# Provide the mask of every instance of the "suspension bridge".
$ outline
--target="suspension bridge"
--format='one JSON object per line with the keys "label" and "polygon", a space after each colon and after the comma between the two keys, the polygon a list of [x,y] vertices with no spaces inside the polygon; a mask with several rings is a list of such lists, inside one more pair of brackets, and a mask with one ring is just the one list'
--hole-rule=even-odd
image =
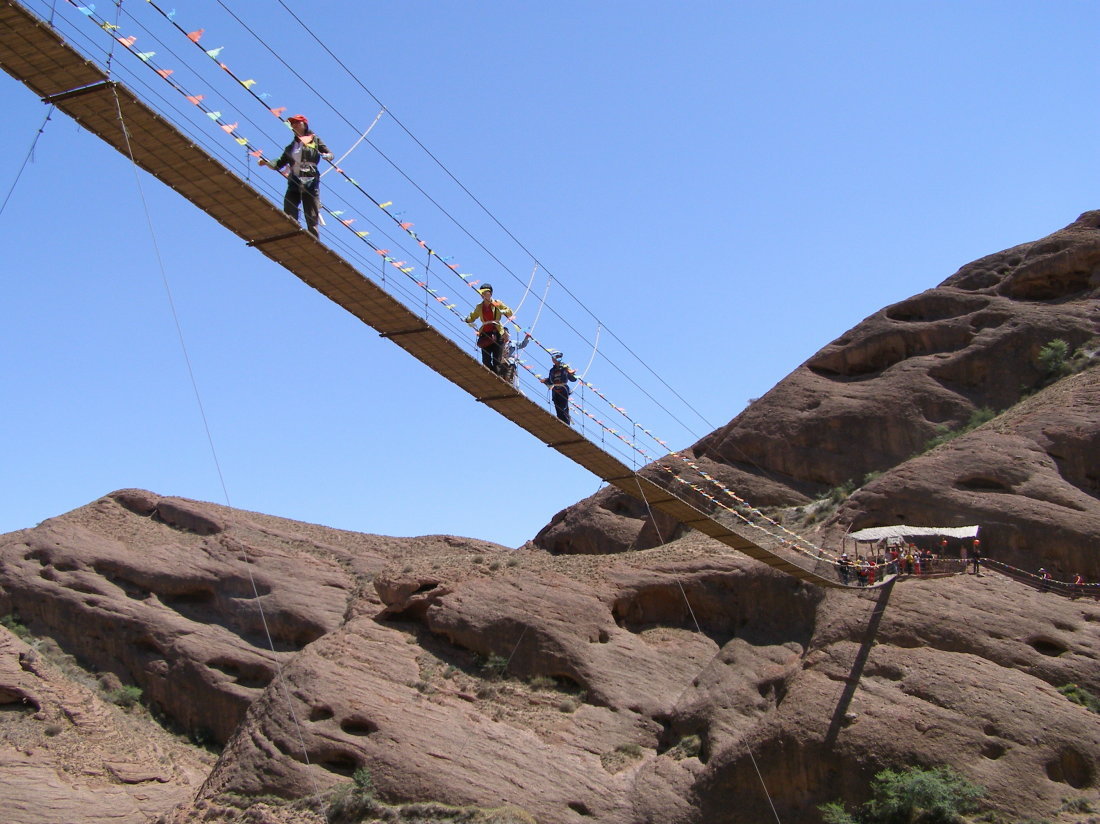
{"label": "suspension bridge", "polygon": [[[842,581],[837,572],[835,555],[807,549],[800,539],[763,516],[758,511],[750,518],[719,500],[721,493],[733,494],[705,472],[700,474],[713,485],[709,493],[686,483],[667,466],[657,463],[647,478],[526,396],[523,392],[482,365],[478,360],[334,251],[308,233],[253,186],[193,142],[172,123],[66,42],[53,28],[14,0],[0,0],[0,65],[12,77],[198,207],[244,241],[483,404],[624,493],[731,548],[798,579],[821,587],[856,588],[855,580]],[[666,484],[653,480],[663,471],[671,478]],[[882,586],[895,578],[890,574],[872,586]]]}

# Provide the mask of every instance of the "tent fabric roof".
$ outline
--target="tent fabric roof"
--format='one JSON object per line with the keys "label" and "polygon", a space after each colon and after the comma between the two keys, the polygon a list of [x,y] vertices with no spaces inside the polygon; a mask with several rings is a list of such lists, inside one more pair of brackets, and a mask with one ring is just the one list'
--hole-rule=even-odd
{"label": "tent fabric roof", "polygon": [[845,536],[859,542],[871,542],[893,537],[908,538],[938,536],[958,538],[976,538],[980,527],[976,525],[960,527],[922,527],[902,525],[868,528],[851,533]]}

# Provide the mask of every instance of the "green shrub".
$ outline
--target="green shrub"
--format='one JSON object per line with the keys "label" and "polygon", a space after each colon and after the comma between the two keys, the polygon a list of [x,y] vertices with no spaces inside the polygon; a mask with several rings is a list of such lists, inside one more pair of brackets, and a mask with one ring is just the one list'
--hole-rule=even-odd
{"label": "green shrub", "polygon": [[1058,692],[1066,697],[1071,701],[1085,707],[1095,713],[1100,713],[1100,699],[1093,695],[1087,690],[1074,683],[1070,683],[1058,688]]}
{"label": "green shrub", "polygon": [[1052,340],[1040,349],[1038,356],[1038,361],[1045,374],[1050,377],[1056,377],[1068,373],[1067,364],[1069,352],[1069,345],[1065,340],[1058,338]]}
{"label": "green shrub", "polygon": [[825,824],[858,824],[856,819],[849,814],[839,802],[830,802],[819,806],[822,819]]}
{"label": "green shrub", "polygon": [[30,638],[30,633],[26,626],[21,622],[16,614],[12,613],[4,616],[0,616],[0,625],[21,639],[26,640]]}
{"label": "green shrub", "polygon": [[369,769],[364,767],[355,770],[352,777],[356,792],[363,796],[370,797],[374,797],[375,788],[372,775]]}
{"label": "green shrub", "polygon": [[107,700],[123,708],[130,708],[136,705],[140,702],[142,696],[142,692],[141,688],[134,685],[126,685],[110,691],[105,696]]}
{"label": "green shrub", "polygon": [[819,806],[823,819],[829,824],[924,824],[952,824],[959,821],[962,814],[974,811],[985,790],[973,784],[949,767],[926,769],[915,767],[899,772],[889,769],[876,774],[872,786],[872,798],[853,813],[849,813],[839,801]]}
{"label": "green shrub", "polygon": [[831,503],[840,504],[845,500],[856,490],[856,481],[850,480],[842,484],[829,490],[827,497]]}

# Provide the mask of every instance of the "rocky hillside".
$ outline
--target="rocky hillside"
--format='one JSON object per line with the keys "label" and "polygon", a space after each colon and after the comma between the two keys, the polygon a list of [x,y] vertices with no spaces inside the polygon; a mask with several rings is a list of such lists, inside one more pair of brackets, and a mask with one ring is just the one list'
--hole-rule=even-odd
{"label": "rocky hillside", "polygon": [[[1100,604],[1032,590],[994,573],[902,582],[887,591],[822,591],[785,577],[694,533],[660,548],[615,555],[558,556],[444,536],[401,540],[354,534],[130,490],[0,540],[0,607],[47,644],[2,635],[0,753],[7,822],[147,821],[157,811],[166,822],[231,821],[245,806],[257,821],[321,821],[318,798],[346,789],[357,770],[368,769],[379,796],[389,802],[438,801],[484,809],[510,805],[505,821],[702,824],[738,808],[738,821],[768,821],[769,797],[784,820],[813,821],[813,806],[837,796],[860,798],[871,775],[888,765],[951,764],[987,788],[996,807],[1021,815],[1052,815],[1066,797],[1096,799],[1100,762],[1100,717],[1056,691],[1073,682],[1100,696]],[[57,646],[75,656],[100,682],[73,684],[55,664]],[[111,704],[120,686],[137,687],[152,716]],[[154,717],[181,736],[138,733]],[[187,739],[214,745],[218,761],[187,743]],[[276,799],[315,799],[289,812]]]}
{"label": "rocky hillside", "polygon": [[[901,523],[929,526],[981,525],[985,549],[1006,562],[1029,569],[1052,565],[1063,578],[1079,572],[1092,580],[1100,579],[1100,388],[1097,356],[1100,340],[1100,211],[1086,213],[1071,225],[1043,239],[994,254],[963,267],[937,287],[879,311],[818,352],[745,411],[686,451],[693,461],[758,506],[805,510],[831,494],[859,489],[830,520],[812,525],[819,540],[836,539],[844,530]],[[653,546],[673,527],[645,523],[645,508],[610,488],[558,514],[536,538],[537,544],[554,553],[608,552]],[[1091,369],[1056,384],[1040,352],[1054,340],[1065,341],[1068,359]],[[926,452],[930,443],[994,413],[1004,414],[949,444]]]}
{"label": "rocky hillside", "polygon": [[[818,821],[817,803],[864,799],[871,776],[886,767],[951,765],[984,788],[997,821],[1088,822],[1064,802],[1100,810],[1100,717],[1058,691],[1071,683],[1100,697],[1100,601],[1041,591],[995,573],[902,580],[882,590],[823,591],[784,576],[693,532],[644,520],[642,506],[606,491],[558,515],[533,544],[518,551],[453,535],[400,539],[352,533],[136,490],[123,490],[0,540],[0,794],[5,822],[297,822],[458,820],[502,824],[709,824],[713,822]],[[816,355],[727,426],[696,444],[693,459],[775,515],[830,541],[847,528],[892,523],[983,526],[983,542],[1002,560],[1099,577],[1100,370],[1088,356],[1100,331],[1100,213],[1088,213],[1064,231],[965,267],[934,290],[880,312]],[[1084,353],[1073,363],[1054,363],[1038,354],[1055,338]]]}

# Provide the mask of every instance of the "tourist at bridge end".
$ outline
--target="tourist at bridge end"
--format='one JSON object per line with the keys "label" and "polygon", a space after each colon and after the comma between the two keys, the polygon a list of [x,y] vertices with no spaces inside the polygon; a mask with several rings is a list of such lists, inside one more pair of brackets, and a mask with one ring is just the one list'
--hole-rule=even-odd
{"label": "tourist at bridge end", "polygon": [[976,575],[980,574],[980,569],[982,553],[981,551],[980,540],[974,538],[970,551],[970,560],[972,567],[972,574]]}
{"label": "tourist at bridge end", "polygon": [[500,376],[518,388],[517,368],[519,360],[518,351],[526,347],[532,338],[531,333],[525,333],[521,342],[517,344],[512,340],[509,328],[505,325],[501,332],[501,349],[502,353],[499,370]]}
{"label": "tourist at bridge end", "polygon": [[320,206],[320,175],[318,164],[322,158],[332,160],[333,154],[319,137],[310,131],[307,117],[298,113],[287,120],[294,133],[294,138],[275,162],[260,158],[259,164],[281,171],[288,166],[287,185],[283,207],[284,211],[297,221],[299,217],[299,205],[304,213],[307,231],[317,238]]}
{"label": "tourist at bridge end", "polygon": [[503,317],[513,317],[513,311],[504,303],[493,298],[493,287],[489,284],[484,284],[477,289],[483,299],[466,318],[467,323],[473,325],[477,319],[481,324],[475,327],[477,338],[477,345],[481,351],[482,362],[485,367],[500,375],[503,346]]}
{"label": "tourist at bridge end", "polygon": [[575,370],[563,362],[563,353],[558,350],[549,350],[553,361],[548,377],[543,380],[544,385],[549,386],[557,417],[566,424],[570,424],[569,398],[571,393],[571,389],[568,384],[576,381]]}

